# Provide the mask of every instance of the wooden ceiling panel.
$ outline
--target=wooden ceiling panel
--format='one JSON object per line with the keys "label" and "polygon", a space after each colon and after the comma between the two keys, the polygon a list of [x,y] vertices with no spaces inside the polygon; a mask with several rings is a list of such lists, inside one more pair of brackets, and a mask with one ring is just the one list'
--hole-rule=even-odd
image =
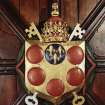
{"label": "wooden ceiling panel", "polygon": [[43,21],[47,20],[48,14],[48,0],[39,0],[39,13],[40,11],[39,16],[40,22]]}
{"label": "wooden ceiling panel", "polygon": [[67,23],[72,27],[76,25],[78,19],[77,16],[77,0],[63,0],[62,4],[63,8],[61,9],[63,9],[63,13],[62,16]]}
{"label": "wooden ceiling panel", "polygon": [[80,23],[82,23],[92,10],[96,5],[97,4],[99,0],[79,0],[79,19]]}
{"label": "wooden ceiling panel", "polygon": [[30,23],[31,22],[35,22],[35,24],[38,24],[39,20],[39,0],[31,0],[31,3],[30,0],[20,0],[20,16],[22,16],[23,20],[24,21]]}
{"label": "wooden ceiling panel", "polygon": [[20,7],[20,0],[9,0],[11,1],[11,5],[13,5],[16,9],[18,11],[18,15],[20,11],[19,5]]}

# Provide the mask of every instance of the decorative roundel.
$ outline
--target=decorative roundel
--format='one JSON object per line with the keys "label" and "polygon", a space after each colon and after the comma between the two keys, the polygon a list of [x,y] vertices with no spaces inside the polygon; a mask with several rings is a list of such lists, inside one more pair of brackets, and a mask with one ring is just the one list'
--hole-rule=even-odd
{"label": "decorative roundel", "polygon": [[47,85],[47,92],[52,96],[56,97],[62,95],[64,91],[64,85],[62,81],[63,80],[57,79],[53,79],[49,81]]}
{"label": "decorative roundel", "polygon": [[26,53],[26,56],[29,62],[35,64],[41,62],[42,58],[43,60],[43,56],[42,49],[37,45],[31,45],[33,46],[29,47]]}
{"label": "decorative roundel", "polygon": [[40,85],[44,82],[45,78],[45,74],[43,70],[40,68],[34,67],[36,68],[31,68],[28,73],[27,76],[28,79],[31,84],[36,86]]}
{"label": "decorative roundel", "polygon": [[68,71],[67,76],[67,81],[70,85],[75,86],[81,85],[81,84],[83,81],[85,76],[83,75],[85,75],[81,69],[77,67],[75,68],[73,68]]}
{"label": "decorative roundel", "polygon": [[45,57],[47,61],[51,64],[55,64],[53,65],[59,64],[63,62],[65,58],[65,53],[66,55],[65,50],[66,49],[62,48],[64,47],[59,44],[52,44],[48,46],[45,51]]}
{"label": "decorative roundel", "polygon": [[80,64],[82,61],[84,57],[84,53],[81,47],[77,46],[72,46],[74,47],[69,48],[67,52],[67,57],[70,63],[75,64]]}

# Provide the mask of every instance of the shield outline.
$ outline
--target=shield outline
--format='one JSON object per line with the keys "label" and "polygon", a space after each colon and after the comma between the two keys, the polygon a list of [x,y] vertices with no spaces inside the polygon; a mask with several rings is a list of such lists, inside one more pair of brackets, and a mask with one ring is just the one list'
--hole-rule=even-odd
{"label": "shield outline", "polygon": [[[36,92],[38,92],[38,96],[53,103],[55,105],[57,105],[63,102],[65,99],[73,97],[72,96],[72,92],[75,91],[81,91],[79,90],[83,87],[84,83],[84,80],[83,83],[81,85],[77,86],[69,91],[64,92],[61,96],[57,97],[49,96],[51,95],[46,94],[46,92],[44,93],[37,88],[36,90],[35,87],[37,86],[32,86],[29,82],[27,78],[27,73],[29,69],[27,71],[27,67],[26,64],[27,65],[29,65],[29,61],[28,63],[26,56],[26,52],[29,47],[34,44],[40,45],[40,47],[45,46],[43,45],[47,45],[47,46],[51,44],[59,44],[63,46],[66,45],[69,47],[71,44],[71,47],[76,45],[80,45],[78,46],[82,47],[84,54],[85,55],[85,41],[75,41],[61,42],[48,42],[50,43],[42,42],[33,40],[29,40],[25,42],[25,85],[26,85],[27,89],[33,93]],[[84,68],[83,72],[85,73],[85,56],[83,61],[82,62],[82,66],[80,63],[79,67],[81,68],[83,65],[83,70]],[[36,64],[32,64],[32,66],[30,67],[28,67],[29,68],[38,66]],[[43,84],[44,88],[46,85],[44,86]],[[45,48],[44,49],[45,51]],[[45,58],[44,59],[45,61]]]}

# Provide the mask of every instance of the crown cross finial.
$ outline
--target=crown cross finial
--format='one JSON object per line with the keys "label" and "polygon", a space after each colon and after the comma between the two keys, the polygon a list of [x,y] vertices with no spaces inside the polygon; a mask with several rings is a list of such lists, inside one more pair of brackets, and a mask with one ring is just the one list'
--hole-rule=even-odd
{"label": "crown cross finial", "polygon": [[52,10],[51,15],[54,16],[59,16],[59,7],[57,1],[56,3],[52,3]]}

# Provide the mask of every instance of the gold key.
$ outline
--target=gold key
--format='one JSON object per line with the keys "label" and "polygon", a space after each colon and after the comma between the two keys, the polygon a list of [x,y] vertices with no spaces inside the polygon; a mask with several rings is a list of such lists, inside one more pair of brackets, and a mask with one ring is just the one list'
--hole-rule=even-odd
{"label": "gold key", "polygon": [[85,101],[85,98],[83,96],[79,96],[75,93],[77,92],[73,92],[74,100],[73,98],[72,104],[75,105],[83,105]]}

